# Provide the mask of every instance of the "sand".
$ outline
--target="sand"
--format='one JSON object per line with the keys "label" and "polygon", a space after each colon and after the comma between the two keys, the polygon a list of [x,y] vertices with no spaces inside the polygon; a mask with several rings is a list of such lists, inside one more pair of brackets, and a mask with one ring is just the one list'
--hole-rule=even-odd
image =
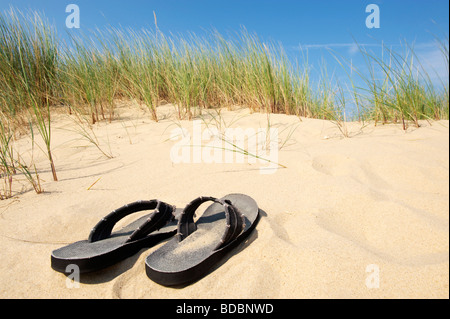
{"label": "sand", "polygon": [[[345,138],[333,122],[282,115],[270,115],[270,127],[278,129],[278,162],[284,166],[269,174],[261,169],[269,163],[247,158],[241,163],[204,163],[211,158],[207,156],[198,163],[184,163],[172,163],[171,151],[179,140],[169,140],[181,126],[193,134],[193,122],[175,120],[173,106],[167,105],[159,109],[161,120],[157,123],[151,121],[147,111],[137,108],[121,107],[119,112],[121,119],[110,124],[100,123],[93,128],[101,148],[115,157],[109,159],[77,132],[77,127],[68,115],[60,114],[54,117],[52,147],[59,181],[53,183],[40,138],[33,150],[29,139],[20,139],[16,145],[25,159],[33,157],[42,179],[45,193],[37,195],[22,178],[15,185],[16,194],[13,198],[0,202],[0,298],[449,298],[449,121],[421,122],[422,128],[410,127],[405,133],[399,125],[383,125],[347,123],[351,138]],[[232,253],[224,263],[198,282],[182,289],[166,288],[152,282],[145,274],[145,258],[159,246],[143,250],[135,256],[97,273],[81,275],[79,287],[73,287],[63,274],[53,271],[50,266],[51,251],[71,242],[87,238],[92,227],[110,211],[132,201],[157,198],[181,207],[200,195],[220,197],[230,193],[244,193],[254,198],[262,210],[262,217],[256,229],[244,245]],[[226,126],[265,131],[268,126],[267,115],[244,110],[222,110],[220,124],[205,113],[201,132],[207,131],[205,123],[223,132]],[[205,154],[220,149],[204,148]],[[123,224],[135,218],[131,216]]]}

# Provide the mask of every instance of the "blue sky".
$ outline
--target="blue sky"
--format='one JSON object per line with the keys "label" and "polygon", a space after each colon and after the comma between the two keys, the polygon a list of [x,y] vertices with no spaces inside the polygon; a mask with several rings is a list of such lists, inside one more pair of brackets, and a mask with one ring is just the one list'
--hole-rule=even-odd
{"label": "blue sky", "polygon": [[[0,0],[0,10],[8,9],[10,5],[22,10],[30,8],[42,11],[57,25],[60,31],[65,28],[66,6],[72,3],[80,6],[81,28],[101,27],[108,24],[115,25],[130,26],[134,28],[153,27],[153,10],[157,15],[159,28],[164,32],[182,33],[188,31],[199,32],[203,29],[215,28],[222,32],[237,30],[243,26],[265,38],[283,42],[286,47],[299,45],[352,43],[351,34],[361,42],[373,41],[372,38],[390,43],[397,43],[402,39],[415,40],[420,43],[432,41],[433,37],[429,32],[438,33],[442,30],[448,30],[449,22],[449,2],[445,0],[327,0],[186,0],[130,0],[126,1],[112,0],[73,0],[69,1],[55,0],[18,0],[10,1]],[[364,21],[368,15],[365,11],[366,6],[372,3],[379,5],[381,25],[379,29],[367,29]]]}
{"label": "blue sky", "polygon": [[[125,1],[113,0],[16,0],[12,1],[0,0],[0,11],[7,9],[12,5],[20,10],[33,9],[43,12],[57,26],[58,32],[63,37],[66,33],[65,21],[68,14],[64,11],[69,3],[77,4],[80,9],[80,31],[86,31],[97,27],[101,28],[107,25],[137,28],[154,28],[153,10],[156,12],[159,30],[167,34],[193,32],[200,34],[206,30],[214,28],[223,33],[238,31],[244,25],[249,32],[256,32],[262,39],[281,42],[290,56],[301,58],[300,46],[308,52],[308,59],[312,69],[317,73],[322,60],[326,61],[328,72],[342,78],[344,74],[327,49],[334,50],[357,65],[363,63],[358,57],[357,48],[354,43],[353,37],[360,43],[375,51],[380,49],[381,40],[386,45],[401,50],[400,43],[405,40],[409,43],[415,43],[416,53],[431,72],[440,76],[446,76],[445,65],[435,44],[435,37],[442,38],[448,37],[449,23],[449,2],[445,0],[275,0],[132,0]],[[380,10],[380,28],[367,29],[365,21],[368,15],[365,7],[370,4],[377,4]]]}

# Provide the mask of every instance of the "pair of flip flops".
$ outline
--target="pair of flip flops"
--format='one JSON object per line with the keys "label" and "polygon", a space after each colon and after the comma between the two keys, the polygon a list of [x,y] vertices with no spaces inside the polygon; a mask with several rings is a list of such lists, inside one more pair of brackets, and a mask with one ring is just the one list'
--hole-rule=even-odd
{"label": "pair of flip flops", "polygon": [[[129,204],[114,211],[102,219],[92,230],[87,240],[79,241],[53,251],[51,257],[51,265],[54,270],[65,273],[67,266],[74,264],[78,266],[81,273],[90,272],[102,269],[133,255],[143,248],[151,247],[168,238],[173,237],[165,244],[148,256],[145,263],[147,277],[164,286],[174,286],[187,284],[196,281],[204,276],[232,249],[244,240],[255,227],[259,218],[259,209],[256,202],[249,196],[241,194],[231,194],[219,199],[212,197],[200,197],[192,201],[182,210],[177,209],[173,206],[159,200],[140,201]],[[112,232],[115,224],[124,217],[145,210],[154,210],[150,214],[140,218],[116,232]],[[209,201],[213,202],[194,223],[194,216],[197,209],[204,203]]]}

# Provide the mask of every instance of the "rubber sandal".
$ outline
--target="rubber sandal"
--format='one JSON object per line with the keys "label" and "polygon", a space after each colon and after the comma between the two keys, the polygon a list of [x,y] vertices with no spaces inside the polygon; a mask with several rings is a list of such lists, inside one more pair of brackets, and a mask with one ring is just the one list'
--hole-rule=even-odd
{"label": "rubber sandal", "polygon": [[[259,219],[259,209],[256,202],[250,197],[242,194],[231,194],[219,199],[212,197],[199,197],[188,204],[178,218],[177,235],[146,258],[146,275],[156,283],[166,286],[186,285],[200,279],[210,272],[215,265],[232,249],[245,239],[255,227]],[[203,202],[211,201],[215,202],[207,208],[202,216],[194,223],[194,213]]]}
{"label": "rubber sandal", "polygon": [[[175,207],[161,201],[155,200],[148,201],[138,201],[124,206],[112,212],[102,219],[91,231],[88,240],[79,241],[53,251],[51,255],[51,267],[58,272],[65,272],[68,265],[74,264],[79,267],[80,273],[84,273],[99,270],[114,264],[137,253],[140,249],[153,246],[163,240],[175,235],[176,231]],[[154,210],[153,212],[140,218],[118,231],[111,233],[115,224],[124,217],[133,213],[139,212],[145,210]]]}

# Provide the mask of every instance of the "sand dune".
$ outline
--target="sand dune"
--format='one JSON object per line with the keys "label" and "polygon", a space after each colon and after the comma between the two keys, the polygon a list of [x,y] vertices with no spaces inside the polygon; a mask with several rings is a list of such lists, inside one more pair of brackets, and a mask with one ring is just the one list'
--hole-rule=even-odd
{"label": "sand dune", "polygon": [[[278,129],[278,163],[284,165],[271,174],[263,174],[261,168],[268,166],[267,162],[247,158],[241,163],[172,163],[170,153],[177,141],[169,139],[176,128],[184,128],[193,135],[193,122],[176,120],[172,115],[173,106],[160,107],[163,120],[157,123],[150,121],[144,110],[121,108],[121,119],[110,124],[101,123],[93,129],[101,148],[114,157],[109,159],[77,132],[75,123],[65,115],[59,115],[53,126],[53,150],[59,182],[53,182],[44,153],[35,147],[33,155],[43,181],[44,194],[36,195],[24,181],[17,190],[21,194],[0,203],[0,228],[2,259],[0,266],[0,297],[5,298],[443,298],[449,298],[449,121],[426,122],[418,129],[411,127],[405,134],[400,125],[347,124],[352,138],[343,138],[336,125],[328,121],[305,119],[283,115],[270,115],[270,127]],[[254,197],[262,211],[262,219],[249,239],[206,277],[182,290],[159,286],[146,277],[144,260],[156,247],[146,250],[118,264],[97,273],[82,275],[80,288],[67,288],[65,276],[52,270],[50,266],[51,251],[65,244],[86,238],[98,220],[116,208],[135,200],[157,198],[181,207],[200,195],[220,197],[236,191]],[[246,110],[221,111],[220,118],[203,113],[202,130],[206,130],[206,123],[220,131],[228,127],[266,131],[268,119],[266,114],[251,114]],[[379,271],[379,288],[372,288],[365,283],[373,274],[369,265],[375,265]],[[32,146],[28,139],[17,141],[23,157],[31,156]],[[204,154],[213,153],[213,149],[203,148]],[[136,217],[130,215],[121,225]]]}

